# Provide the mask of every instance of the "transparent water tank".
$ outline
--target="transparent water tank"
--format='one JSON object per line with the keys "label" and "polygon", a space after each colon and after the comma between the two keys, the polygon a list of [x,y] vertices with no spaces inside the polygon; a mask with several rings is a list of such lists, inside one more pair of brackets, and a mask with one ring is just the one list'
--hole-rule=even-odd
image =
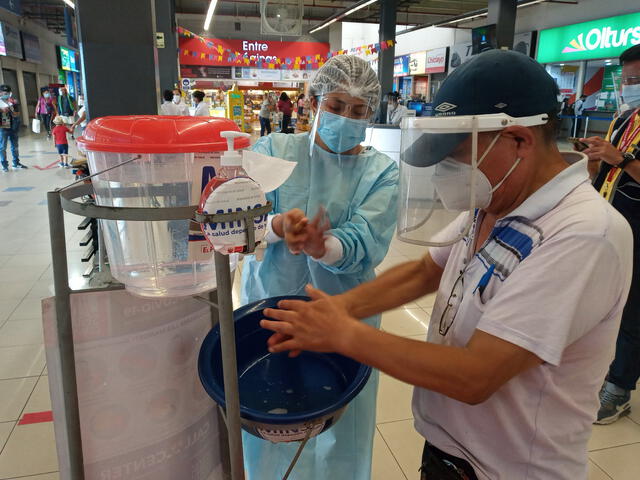
{"label": "transparent water tank", "polygon": [[[194,206],[198,204],[202,190],[220,167],[220,155],[226,148],[226,141],[219,132],[238,129],[234,122],[221,118],[152,116],[128,116],[124,117],[104,117],[91,121],[78,142],[81,148],[86,150],[91,173],[96,173],[118,165],[122,165],[92,178],[97,204],[102,206],[160,208]],[[134,294],[150,297],[174,297],[198,294],[216,288],[216,281],[212,250],[203,235],[198,224],[189,220],[145,221],[101,220],[112,275],[124,284]],[[235,148],[249,147],[248,139],[235,139]],[[137,157],[133,162],[123,164]]]}

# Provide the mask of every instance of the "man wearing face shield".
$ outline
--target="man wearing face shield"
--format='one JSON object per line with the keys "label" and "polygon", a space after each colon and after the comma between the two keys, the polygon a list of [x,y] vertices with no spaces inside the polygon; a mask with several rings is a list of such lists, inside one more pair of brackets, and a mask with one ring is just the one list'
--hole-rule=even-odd
{"label": "man wearing face shield", "polygon": [[[310,133],[291,134],[275,133],[260,138],[253,147],[258,152],[296,162],[296,166],[288,181],[266,197],[273,203],[274,215],[270,216],[270,231],[267,236],[268,246],[261,261],[253,257],[245,257],[242,275],[242,303],[283,295],[305,295],[304,287],[309,282],[333,294],[340,294],[375,277],[374,269],[385,257],[395,228],[398,187],[398,167],[392,159],[372,148],[361,146],[380,99],[380,86],[376,75],[367,62],[358,57],[344,55],[331,58],[318,71],[309,87],[310,106],[314,113],[314,123]],[[370,480],[378,378],[376,371],[338,422],[327,431],[309,440],[289,478],[300,480]],[[251,480],[282,479],[300,444],[272,443],[244,434],[245,466]],[[371,315],[364,321],[374,329],[380,326],[380,315]]]}
{"label": "man wearing face shield", "polygon": [[[590,186],[585,154],[557,151],[557,85],[540,64],[518,52],[494,50],[480,54],[454,71],[444,82],[434,101],[436,117],[403,119],[399,236],[410,242],[432,246],[423,259],[390,269],[375,280],[338,296],[308,287],[313,302],[282,301],[277,310],[266,310],[262,326],[276,332],[268,341],[271,352],[303,349],[344,354],[415,386],[413,404],[415,428],[425,439],[420,478],[432,480],[453,479],[509,480],[531,478],[568,480],[587,477],[587,444],[598,408],[597,392],[613,352],[613,346],[631,280],[632,235],[627,221]],[[437,291],[426,342],[403,338],[371,328],[358,320],[402,305]],[[433,236],[429,224],[443,219],[444,208],[465,211]]]}
{"label": "man wearing face shield", "polygon": [[622,98],[628,109],[612,121],[605,140],[597,136],[581,139],[590,146],[583,152],[589,156],[589,169],[594,182],[594,186],[630,223],[634,236],[633,279],[617,340],[615,356],[600,394],[601,405],[596,423],[609,424],[630,413],[630,397],[640,377],[640,145],[640,44],[626,50],[620,57],[622,68]]}

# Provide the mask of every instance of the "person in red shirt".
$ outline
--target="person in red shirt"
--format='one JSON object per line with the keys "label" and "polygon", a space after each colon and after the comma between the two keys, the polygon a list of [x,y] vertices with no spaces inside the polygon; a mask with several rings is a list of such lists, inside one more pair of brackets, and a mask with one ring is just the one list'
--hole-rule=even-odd
{"label": "person in red shirt", "polygon": [[52,134],[55,146],[60,156],[59,167],[69,167],[68,160],[68,146],[67,133],[72,133],[72,130],[65,126],[61,116],[57,116],[52,120],[55,126],[52,131]]}
{"label": "person in red shirt", "polygon": [[286,92],[282,92],[279,100],[277,104],[278,109],[283,115],[281,130],[282,133],[289,133],[289,126],[291,121],[291,117],[293,108],[293,104],[288,96]]}

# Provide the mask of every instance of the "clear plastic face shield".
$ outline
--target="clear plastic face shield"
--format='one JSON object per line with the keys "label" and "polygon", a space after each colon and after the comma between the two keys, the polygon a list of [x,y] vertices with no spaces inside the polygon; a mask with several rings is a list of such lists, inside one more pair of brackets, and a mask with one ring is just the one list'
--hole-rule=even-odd
{"label": "clear plastic face shield", "polygon": [[[502,129],[515,125],[530,127],[546,123],[547,115],[514,118],[504,114],[488,114],[490,115],[404,118],[401,125],[400,180],[398,227],[398,239],[413,244],[431,246],[444,246],[456,243],[468,233],[473,222],[473,215],[469,215],[466,224],[450,238],[441,238],[436,235],[462,212],[487,207],[491,202],[493,192],[499,188],[520,162],[514,158],[514,164],[497,185],[492,185],[479,168],[498,140]],[[484,132],[494,133],[487,136],[489,143],[484,142],[480,151],[478,142],[479,134]]]}
{"label": "clear plastic face shield", "polygon": [[346,92],[336,91],[311,98],[311,109],[314,117],[310,134],[310,156],[317,156],[319,149],[342,158],[347,156],[360,154],[364,146],[371,143],[372,126],[378,104],[370,99],[353,96]]}

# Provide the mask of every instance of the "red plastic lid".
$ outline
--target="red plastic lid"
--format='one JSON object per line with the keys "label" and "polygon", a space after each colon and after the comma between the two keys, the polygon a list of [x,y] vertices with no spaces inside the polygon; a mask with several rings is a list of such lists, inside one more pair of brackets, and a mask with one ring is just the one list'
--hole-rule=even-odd
{"label": "red plastic lid", "polygon": [[[219,135],[223,131],[239,131],[238,125],[229,119],[214,117],[197,117],[142,115],[138,116],[108,116],[95,119],[89,122],[82,137],[77,140],[78,145],[88,151],[122,153],[197,153],[223,151],[227,150],[227,141]],[[249,147],[250,143],[249,138],[236,138],[234,145],[236,149]]]}

